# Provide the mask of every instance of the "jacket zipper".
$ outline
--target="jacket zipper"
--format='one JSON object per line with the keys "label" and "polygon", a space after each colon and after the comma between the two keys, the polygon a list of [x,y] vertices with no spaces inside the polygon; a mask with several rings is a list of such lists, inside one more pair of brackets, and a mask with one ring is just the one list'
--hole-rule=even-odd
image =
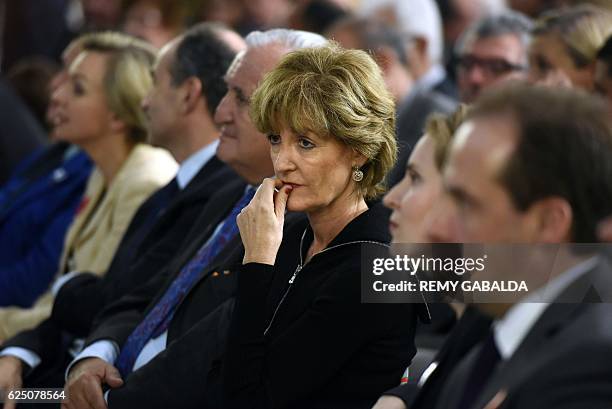
{"label": "jacket zipper", "polygon": [[362,240],[343,243],[330,247],[328,247],[316,253],[305,263],[303,263],[303,257],[302,253],[303,243],[307,229],[307,227],[303,233],[300,242],[300,247],[299,251],[300,261],[293,274],[288,282],[288,287],[277,305],[271,318],[263,334],[265,336],[269,331],[274,321],[281,306],[284,302],[302,268],[311,261],[315,257],[329,250],[351,244],[367,243],[380,245],[389,248],[390,246],[383,243],[372,241]]}

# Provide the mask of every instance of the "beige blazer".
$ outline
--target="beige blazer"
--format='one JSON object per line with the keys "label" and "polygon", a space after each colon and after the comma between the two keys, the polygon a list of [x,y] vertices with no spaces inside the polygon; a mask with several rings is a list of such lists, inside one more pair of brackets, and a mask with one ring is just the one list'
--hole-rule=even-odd
{"label": "beige blazer", "polygon": [[[138,207],[155,191],[167,183],[175,176],[178,166],[167,151],[144,144],[138,144],[132,151],[104,193],[104,180],[100,171],[95,168],[90,177],[83,198],[83,202],[66,234],[63,250],[57,276],[69,271],[85,271],[103,275],[108,268],[121,239]],[[0,340],[8,338],[23,330],[32,328],[50,315],[53,299],[50,289],[39,298],[33,307],[25,309],[16,307],[0,308]]]}

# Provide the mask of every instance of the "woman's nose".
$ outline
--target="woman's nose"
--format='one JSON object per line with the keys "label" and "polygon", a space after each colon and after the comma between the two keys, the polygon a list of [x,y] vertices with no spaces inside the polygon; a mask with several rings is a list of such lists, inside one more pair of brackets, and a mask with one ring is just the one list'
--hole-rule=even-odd
{"label": "woman's nose", "polygon": [[403,191],[401,188],[401,182],[395,185],[394,185],[392,189],[383,197],[383,204],[388,208],[395,210],[399,209],[401,201],[403,195]]}
{"label": "woman's nose", "polygon": [[52,90],[50,101],[51,104],[56,106],[59,105],[65,101],[65,97],[67,85],[67,81],[63,81],[56,87]]}
{"label": "woman's nose", "polygon": [[296,165],[294,155],[291,149],[292,148],[282,143],[278,147],[278,149],[274,158],[274,166],[277,173],[289,172],[296,169]]}

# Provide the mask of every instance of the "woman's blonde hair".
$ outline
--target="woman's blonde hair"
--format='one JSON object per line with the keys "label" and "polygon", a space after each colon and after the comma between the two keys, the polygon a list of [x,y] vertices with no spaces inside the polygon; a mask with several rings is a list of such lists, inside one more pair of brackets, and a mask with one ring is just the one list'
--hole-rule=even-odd
{"label": "woman's blonde hair", "polygon": [[464,104],[460,104],[455,112],[447,115],[436,113],[432,114],[427,120],[425,127],[425,133],[434,141],[434,158],[437,169],[441,171],[445,163],[452,138],[458,129],[465,120],[469,112],[469,107]]}
{"label": "woman's blonde hair", "polygon": [[144,142],[147,138],[147,124],[145,114],[140,103],[152,87],[153,83],[151,72],[156,56],[156,51],[152,46],[134,37],[116,32],[100,32],[87,34],[79,38],[83,51],[104,53],[109,55],[103,85],[105,94],[110,110],[116,114],[129,128],[129,136],[133,142]]}
{"label": "woman's blonde hair", "polygon": [[540,35],[555,34],[564,45],[576,67],[582,68],[594,62],[598,51],[612,33],[612,12],[607,9],[600,8],[589,4],[581,4],[570,8],[555,10],[544,14],[536,23],[534,30],[534,35]]}
{"label": "woman's blonde hair", "polygon": [[263,133],[278,133],[282,124],[301,134],[305,134],[309,131],[321,136],[336,138],[367,158],[367,162],[362,168],[364,175],[362,181],[358,183],[358,191],[365,199],[373,199],[385,191],[384,178],[395,162],[397,155],[395,132],[395,108],[393,100],[386,88],[380,69],[374,60],[363,51],[342,49],[335,44],[298,50],[287,54],[276,68],[266,75],[251,99],[251,116],[257,129]]}

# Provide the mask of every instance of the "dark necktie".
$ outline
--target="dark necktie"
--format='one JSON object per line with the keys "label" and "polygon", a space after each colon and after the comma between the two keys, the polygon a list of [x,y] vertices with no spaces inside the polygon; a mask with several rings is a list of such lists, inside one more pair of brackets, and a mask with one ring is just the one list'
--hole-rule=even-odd
{"label": "dark necktie", "polygon": [[116,362],[117,367],[124,378],[131,372],[138,356],[148,341],[159,336],[167,330],[176,309],[185,296],[197,281],[203,271],[214,258],[238,232],[236,218],[238,214],[251,200],[256,190],[249,186],[244,195],[236,204],[227,217],[209,240],[204,244],[193,258],[184,266],[158,302],[148,313],[144,319],[135,329],[128,338],[122,349]]}
{"label": "dark necktie", "polygon": [[470,409],[474,404],[477,398],[490,378],[501,357],[495,343],[493,330],[491,329],[481,348],[469,373],[464,391],[457,409]]}
{"label": "dark necktie", "polygon": [[165,186],[153,194],[141,207],[138,212],[143,211],[140,215],[140,226],[138,229],[137,235],[141,235],[144,237],[139,237],[132,241],[132,247],[137,248],[146,234],[155,223],[161,214],[167,209],[169,205],[177,196],[181,190],[175,177]]}

